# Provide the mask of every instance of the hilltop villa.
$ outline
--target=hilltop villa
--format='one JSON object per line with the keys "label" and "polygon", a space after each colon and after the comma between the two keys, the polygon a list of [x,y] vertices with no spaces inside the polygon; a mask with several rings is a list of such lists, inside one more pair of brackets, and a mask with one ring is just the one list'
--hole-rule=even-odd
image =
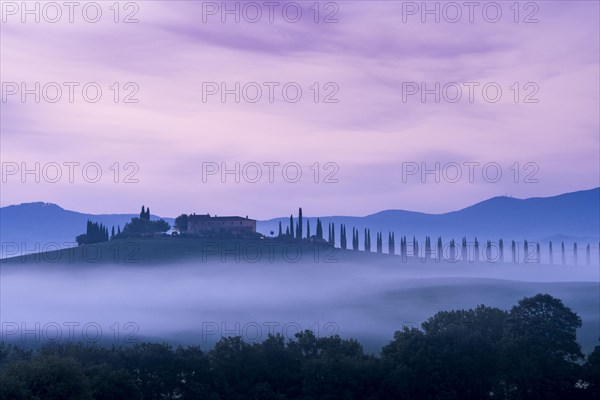
{"label": "hilltop villa", "polygon": [[245,233],[256,233],[256,220],[236,216],[212,217],[208,214],[204,215],[199,215],[193,214],[188,216],[187,231],[188,233],[204,235],[215,235],[224,234],[241,235]]}

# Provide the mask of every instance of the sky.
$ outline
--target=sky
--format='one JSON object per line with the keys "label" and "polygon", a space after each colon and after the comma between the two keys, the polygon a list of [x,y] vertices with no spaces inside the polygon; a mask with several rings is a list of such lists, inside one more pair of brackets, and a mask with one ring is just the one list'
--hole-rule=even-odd
{"label": "sky", "polygon": [[507,195],[521,198],[553,195],[600,186],[599,2],[587,1],[493,2],[475,2],[472,9],[458,2],[343,1],[267,2],[120,1],[78,2],[72,9],[59,2],[20,2],[2,1],[0,36],[2,190],[0,206],[36,201],[57,203],[64,208],[93,213],[137,212],[143,203],[163,217],[189,212],[249,216],[260,219],[282,216],[303,207],[305,215],[365,215],[389,208],[438,213],[459,209],[494,196]]}

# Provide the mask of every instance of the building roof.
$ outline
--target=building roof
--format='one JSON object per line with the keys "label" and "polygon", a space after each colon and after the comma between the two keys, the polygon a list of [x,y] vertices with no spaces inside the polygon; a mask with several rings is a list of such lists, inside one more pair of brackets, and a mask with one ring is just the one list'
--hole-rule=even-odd
{"label": "building roof", "polygon": [[200,215],[193,214],[188,216],[188,221],[255,221],[255,220],[238,216],[226,216],[218,217],[216,216],[212,217],[208,214]]}

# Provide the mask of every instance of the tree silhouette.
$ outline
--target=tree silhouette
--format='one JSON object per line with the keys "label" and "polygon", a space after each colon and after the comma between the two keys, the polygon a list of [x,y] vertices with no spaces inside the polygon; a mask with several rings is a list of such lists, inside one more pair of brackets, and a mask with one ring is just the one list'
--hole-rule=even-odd
{"label": "tree silhouette", "polygon": [[298,230],[296,236],[297,238],[302,239],[303,235],[303,222],[302,209],[300,206],[299,210],[298,221]]}
{"label": "tree silhouette", "polygon": [[516,255],[517,248],[516,243],[513,239],[511,242],[511,251],[512,261],[513,263],[517,263],[517,253]]}
{"label": "tree silhouette", "polygon": [[590,245],[588,242],[586,249],[586,265],[591,265],[591,250]]}
{"label": "tree silhouette", "polygon": [[317,218],[316,236],[318,240],[323,240],[323,233],[322,224],[319,218]]}
{"label": "tree silhouette", "polygon": [[186,214],[182,214],[176,218],[175,221],[175,228],[180,232],[186,232],[187,230],[189,216]]}
{"label": "tree silhouette", "polygon": [[500,239],[499,242],[499,254],[500,262],[504,262],[504,248],[503,239]]}

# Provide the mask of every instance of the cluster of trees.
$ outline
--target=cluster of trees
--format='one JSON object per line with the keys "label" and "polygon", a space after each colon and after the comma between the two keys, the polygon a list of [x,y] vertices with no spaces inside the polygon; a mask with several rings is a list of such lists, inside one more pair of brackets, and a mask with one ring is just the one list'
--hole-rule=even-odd
{"label": "cluster of trees", "polygon": [[[76,242],[80,245],[96,243],[107,241],[109,240],[109,232],[107,227],[100,223],[91,222],[90,220],[87,220],[86,233],[76,236]],[[114,227],[113,225],[111,237],[114,237],[115,235]]]}
{"label": "cluster of trees", "polygon": [[144,343],[124,348],[108,348],[71,343],[47,345],[35,352],[0,344],[0,399],[90,400],[119,399],[145,400],[150,399],[308,399],[315,400],[367,399],[474,400],[497,399],[523,400],[600,399],[600,345],[585,359],[575,338],[576,330],[581,324],[580,318],[559,300],[548,295],[539,294],[522,300],[509,311],[481,305],[474,309],[439,312],[422,324],[421,329],[409,328],[396,332],[392,341],[382,349],[378,356],[366,354],[358,341],[338,337],[317,337],[310,331],[299,332],[292,341],[279,335],[271,336],[261,343],[247,343],[239,337],[223,338],[207,353],[197,347],[173,348],[167,344]]}
{"label": "cluster of trees", "polygon": [[124,236],[148,233],[166,232],[170,229],[170,225],[163,220],[150,221],[150,209],[143,206],[138,218],[132,218],[130,222],[124,225],[123,232],[118,225],[116,233],[113,225],[109,234],[108,228],[101,223],[87,221],[86,233],[76,236],[76,242],[80,245],[96,243],[108,241],[117,238],[121,238]]}
{"label": "cluster of trees", "polygon": [[124,226],[121,236],[134,236],[142,234],[149,234],[166,232],[170,229],[170,225],[162,219],[153,221],[150,220],[150,208],[145,209],[143,205],[139,217],[140,218],[132,218],[131,221]]}
{"label": "cluster of trees", "polygon": [[175,229],[176,229],[180,232],[186,232],[187,230],[188,221],[189,215],[187,214],[182,214],[176,218],[175,221]]}
{"label": "cluster of trees", "polygon": [[139,219],[142,220],[150,221],[150,208],[145,209],[145,207],[143,204],[140,214]]}

